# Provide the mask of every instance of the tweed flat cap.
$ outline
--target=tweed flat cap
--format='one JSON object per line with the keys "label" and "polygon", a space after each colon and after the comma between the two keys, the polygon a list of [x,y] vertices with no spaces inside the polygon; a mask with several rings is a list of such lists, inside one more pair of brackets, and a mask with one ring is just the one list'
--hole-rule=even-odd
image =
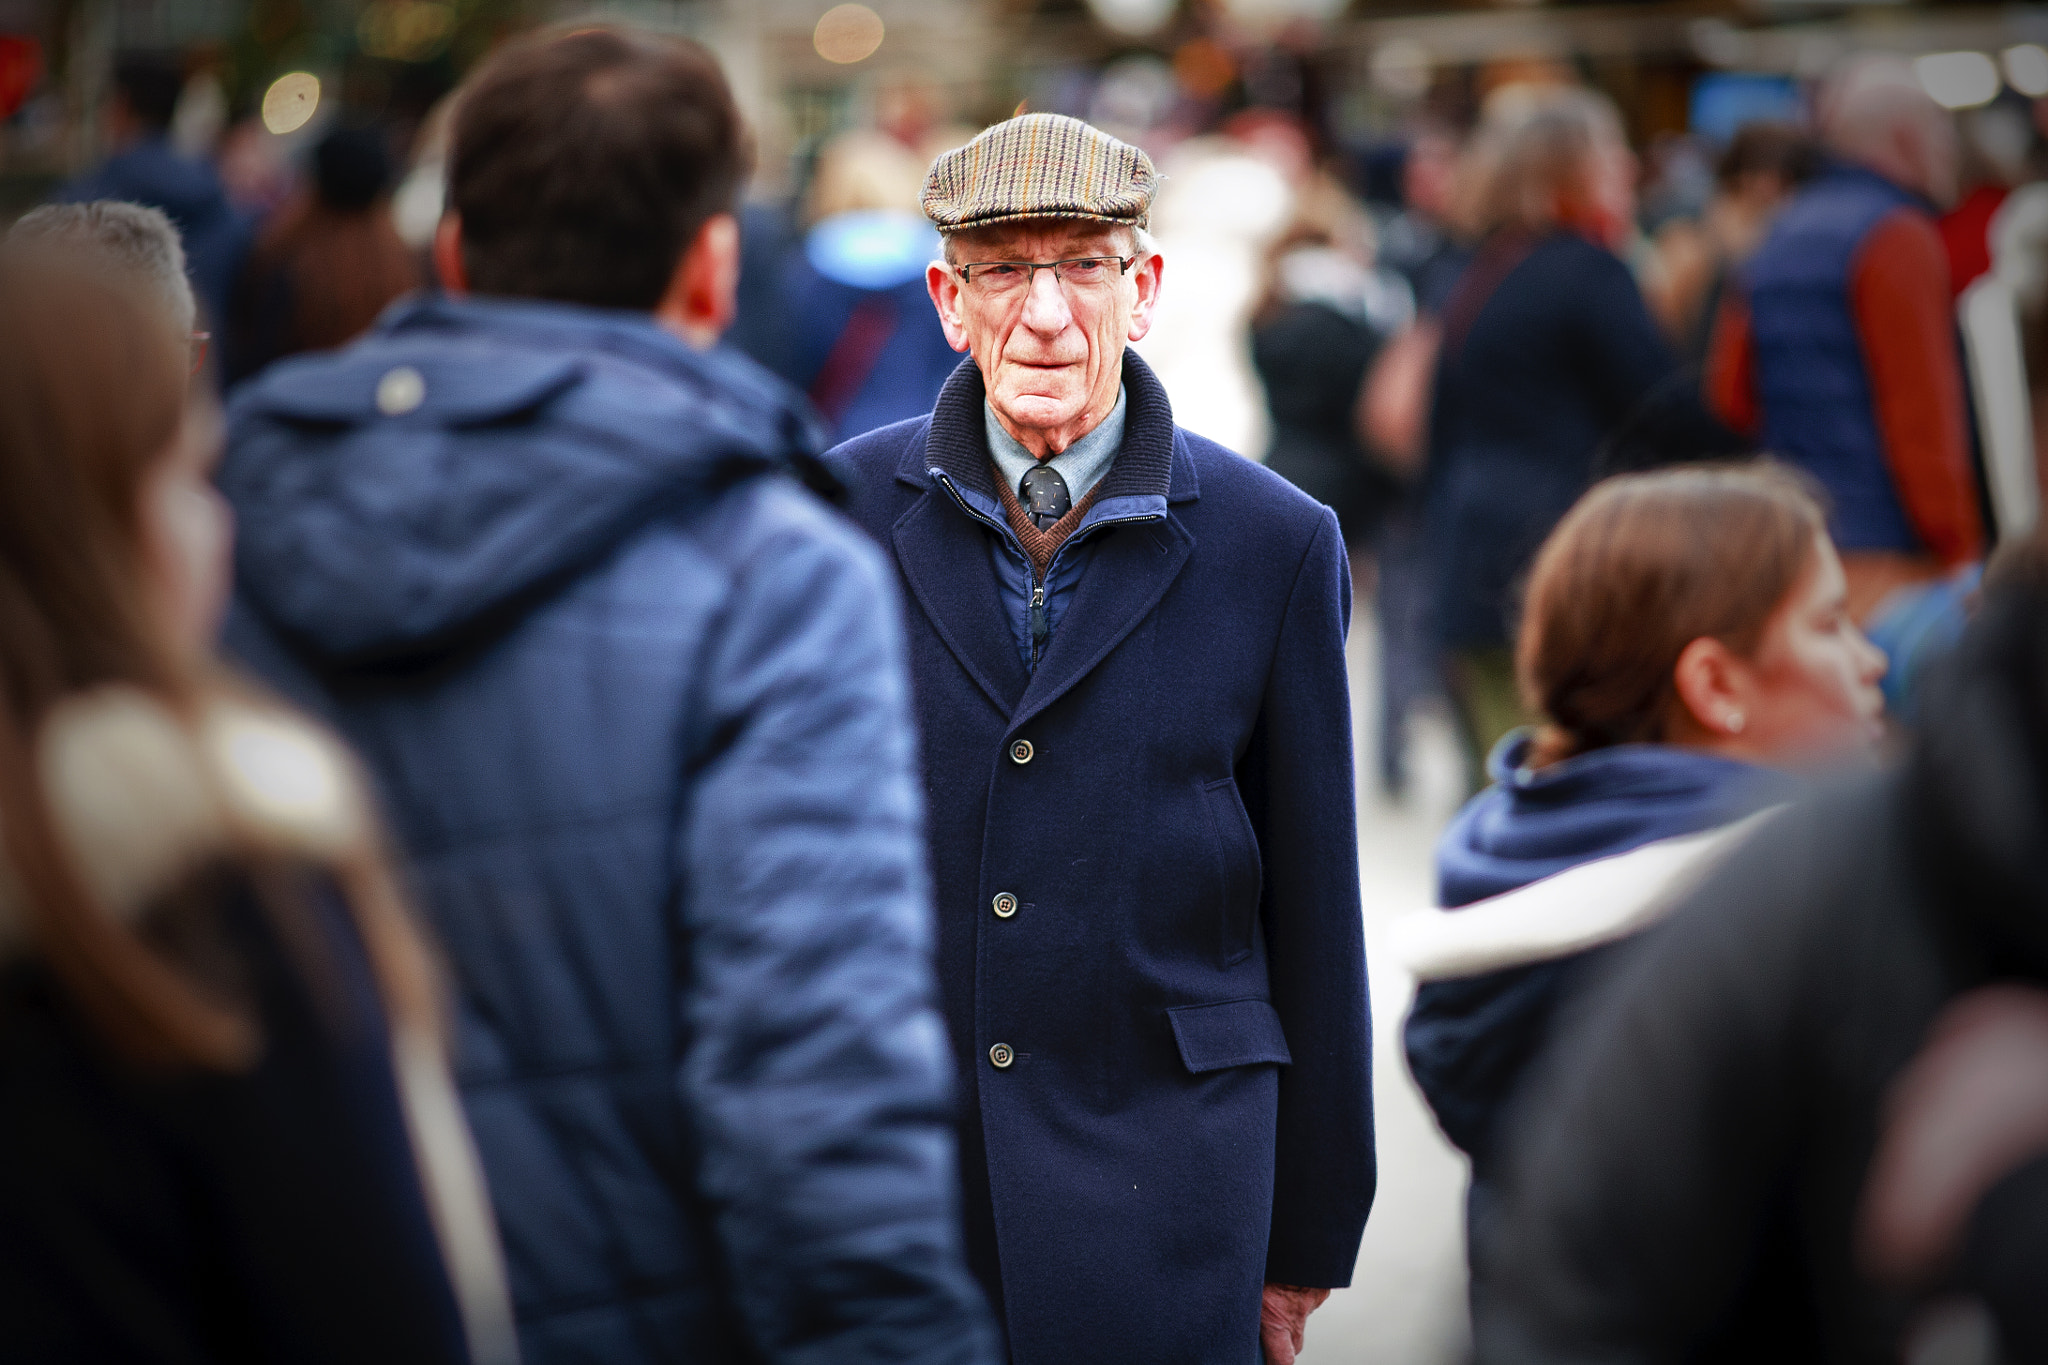
{"label": "tweed flat cap", "polygon": [[1145,227],[1158,179],[1149,155],[1075,118],[1043,113],[1022,115],[992,126],[965,145],[939,156],[932,166],[922,194],[923,209],[941,233],[1032,218],[1086,219]]}

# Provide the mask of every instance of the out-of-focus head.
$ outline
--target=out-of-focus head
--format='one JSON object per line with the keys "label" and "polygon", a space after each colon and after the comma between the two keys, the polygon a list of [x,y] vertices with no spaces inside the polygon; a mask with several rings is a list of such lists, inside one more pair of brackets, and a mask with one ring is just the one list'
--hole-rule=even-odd
{"label": "out-of-focus head", "polygon": [[868,130],[850,130],[833,138],[821,149],[807,200],[807,220],[814,222],[842,213],[883,211],[917,213],[926,168],[923,162],[902,143],[884,133]]}
{"label": "out-of-focus head", "polygon": [[1402,193],[1405,206],[1437,222],[1446,222],[1452,217],[1460,142],[1445,128],[1426,125],[1416,132],[1408,147],[1402,166]]}
{"label": "out-of-focus head", "polygon": [[112,113],[119,134],[161,135],[170,129],[183,87],[183,75],[176,60],[163,55],[150,53],[129,53],[118,58],[114,66]]}
{"label": "out-of-focus head", "polygon": [[78,253],[100,262],[152,304],[172,333],[182,341],[191,339],[197,324],[197,309],[179,233],[168,217],[156,208],[120,201],[106,200],[82,204],[44,205],[24,214],[8,232],[10,242],[38,243]]}
{"label": "out-of-focus head", "polygon": [[1528,582],[1516,662],[1525,701],[1548,721],[1535,760],[1542,763],[1622,743],[1671,743],[1777,767],[1806,768],[1868,755],[1882,738],[1882,654],[1866,641],[1847,613],[1845,581],[1818,502],[1806,480],[1778,466],[1750,465],[1682,468],[1618,477],[1596,486],[1568,513],[1538,554]]}
{"label": "out-of-focus head", "polygon": [[1824,141],[1835,154],[1865,166],[1945,207],[1956,200],[1961,152],[1953,117],[1926,93],[1905,61],[1891,56],[1863,56],[1850,59],[1829,78],[1818,103],[1818,123]]}
{"label": "out-of-focus head", "polygon": [[228,513],[207,477],[218,447],[216,415],[202,393],[191,394],[184,339],[156,322],[145,299],[108,277],[97,259],[64,243],[10,241],[0,247],[0,639],[0,683],[13,720],[26,733],[49,706],[69,692],[104,683],[125,682],[168,693],[209,646],[227,589]]}
{"label": "out-of-focus head", "polygon": [[333,129],[320,140],[313,152],[314,191],[320,204],[329,209],[347,213],[369,209],[388,193],[396,171],[384,133],[373,127],[351,127]]}
{"label": "out-of-focus head", "polygon": [[1473,187],[1478,230],[1515,229],[1537,233],[1561,226],[1575,229],[1609,246],[1620,247],[1634,227],[1637,164],[1613,104],[1604,96],[1575,86],[1498,92],[1515,98],[1497,100],[1478,136],[1479,146],[1468,163],[1478,182]]}
{"label": "out-of-focus head", "polygon": [[[971,353],[982,375],[989,402],[1006,429],[1042,459],[1065,449],[1106,417],[1116,401],[1125,346],[1149,332],[1164,265],[1145,230],[1158,177],[1147,154],[1075,119],[1034,113],[999,124],[934,162],[923,192],[924,210],[944,235],[944,260],[927,270],[928,288],[952,348]],[[1059,269],[1031,270],[1024,263],[1066,262]]]}
{"label": "out-of-focus head", "polygon": [[1774,203],[1813,175],[1819,168],[1819,150],[1802,129],[1788,123],[1760,120],[1741,125],[1715,163],[1716,188],[1722,194],[1763,203]]}
{"label": "out-of-focus head", "polygon": [[695,42],[611,27],[542,33],[511,44],[484,63],[461,92],[454,120],[448,180],[448,210],[436,247],[436,263],[450,288],[652,313],[704,345],[731,320],[738,265],[738,232],[732,211],[752,157],[743,124],[715,57]]}

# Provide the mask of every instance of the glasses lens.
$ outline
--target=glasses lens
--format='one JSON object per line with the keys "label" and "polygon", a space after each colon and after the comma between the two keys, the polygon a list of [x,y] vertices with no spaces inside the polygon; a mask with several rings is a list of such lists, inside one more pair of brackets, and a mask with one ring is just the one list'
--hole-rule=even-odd
{"label": "glasses lens", "polygon": [[1022,290],[1032,273],[1027,266],[1013,263],[997,262],[971,266],[970,281],[988,293],[1001,294]]}
{"label": "glasses lens", "polygon": [[1105,258],[1089,258],[1062,262],[1057,268],[1060,278],[1067,284],[1086,287],[1102,284],[1109,277],[1111,262]]}

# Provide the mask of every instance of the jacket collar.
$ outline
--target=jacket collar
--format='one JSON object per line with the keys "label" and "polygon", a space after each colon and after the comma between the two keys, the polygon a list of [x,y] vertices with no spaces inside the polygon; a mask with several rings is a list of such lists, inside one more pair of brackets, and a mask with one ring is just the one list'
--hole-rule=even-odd
{"label": "jacket collar", "polygon": [[[1173,423],[1171,406],[1163,386],[1143,360],[1127,348],[1123,358],[1123,378],[1128,404],[1123,445],[1097,492],[1097,505],[1119,498],[1150,497],[1167,504],[1193,501],[1200,495],[1194,465]],[[970,356],[962,361],[946,382],[935,405],[924,442],[910,441],[897,468],[899,480],[927,489],[941,472],[963,491],[979,495],[993,506],[997,499],[984,423],[985,386],[976,362]]]}

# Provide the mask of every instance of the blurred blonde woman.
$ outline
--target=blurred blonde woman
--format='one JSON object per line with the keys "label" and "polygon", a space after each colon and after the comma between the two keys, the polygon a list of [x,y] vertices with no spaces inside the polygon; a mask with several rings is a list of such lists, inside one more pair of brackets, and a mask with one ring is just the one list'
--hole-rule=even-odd
{"label": "blurred blonde woman", "polygon": [[209,651],[225,591],[230,522],[208,479],[217,444],[213,409],[188,395],[192,341],[102,259],[61,244],[16,241],[0,247],[0,1311],[10,1361],[498,1361],[516,1358],[494,1231],[446,1069],[434,972],[395,890],[352,764],[324,733],[226,676]]}

